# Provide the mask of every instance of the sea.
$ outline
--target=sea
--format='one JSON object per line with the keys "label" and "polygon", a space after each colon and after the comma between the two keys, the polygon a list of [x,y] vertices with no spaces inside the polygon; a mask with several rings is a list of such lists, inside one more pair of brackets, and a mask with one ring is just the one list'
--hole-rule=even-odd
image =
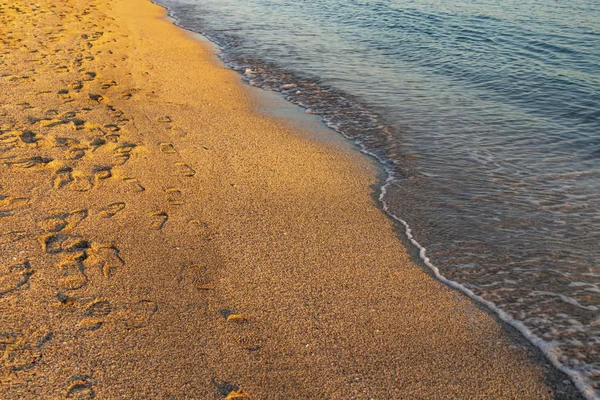
{"label": "sea", "polygon": [[395,219],[426,265],[437,278],[489,308],[540,348],[550,361],[569,376],[588,398],[600,398],[600,4],[599,0],[157,0],[179,26],[202,34],[217,45],[223,62],[240,73],[247,84],[275,92],[321,118],[331,128],[358,145],[363,152],[376,159],[386,173],[379,192],[382,209]]}

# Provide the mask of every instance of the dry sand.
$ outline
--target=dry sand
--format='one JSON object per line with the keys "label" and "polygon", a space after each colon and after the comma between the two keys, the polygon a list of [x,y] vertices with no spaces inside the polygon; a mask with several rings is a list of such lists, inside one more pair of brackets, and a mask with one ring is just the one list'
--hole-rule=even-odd
{"label": "dry sand", "polygon": [[377,183],[377,167],[351,147],[334,140],[320,141],[280,120],[257,113],[254,98],[236,75],[219,64],[212,49],[163,19],[165,11],[145,0],[92,1],[88,0],[0,0],[0,352],[0,398],[196,399],[249,398],[262,399],[369,399],[457,398],[538,399],[555,397],[547,383],[558,376],[544,368],[491,317],[465,298],[429,277],[408,255],[388,218],[378,209],[370,187]]}

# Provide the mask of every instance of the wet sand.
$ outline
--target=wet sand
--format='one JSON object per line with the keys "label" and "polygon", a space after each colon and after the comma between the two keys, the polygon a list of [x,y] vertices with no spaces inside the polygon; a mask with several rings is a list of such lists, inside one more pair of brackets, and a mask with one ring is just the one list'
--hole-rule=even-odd
{"label": "wet sand", "polygon": [[165,11],[145,0],[83,1],[0,1],[0,214],[0,397],[4,399],[47,398],[333,399],[468,398],[525,399],[566,398],[574,394],[552,392],[548,383],[558,376],[540,365],[535,354],[515,342],[496,321],[463,296],[438,283],[414,263],[372,195],[379,171],[365,156],[336,140],[317,140],[311,134],[257,111],[256,98],[234,73],[218,63],[213,50],[164,19]]}

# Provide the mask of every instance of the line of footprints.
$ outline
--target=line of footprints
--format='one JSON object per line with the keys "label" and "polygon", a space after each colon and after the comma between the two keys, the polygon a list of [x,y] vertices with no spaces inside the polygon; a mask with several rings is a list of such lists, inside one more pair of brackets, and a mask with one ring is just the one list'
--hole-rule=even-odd
{"label": "line of footprints", "polygon": [[[47,12],[58,15],[65,24],[51,25],[43,35],[34,32],[27,43],[11,30],[3,39],[5,50],[0,55],[0,65],[17,50],[27,50],[32,56],[29,69],[20,74],[2,74],[0,81],[9,85],[18,85],[48,71],[70,77],[63,79],[65,86],[55,91],[39,90],[37,96],[54,96],[65,107],[83,98],[88,107],[63,111],[53,107],[20,123],[11,118],[10,107],[16,108],[15,114],[36,111],[35,107],[25,101],[15,105],[0,107],[0,162],[16,174],[51,170],[49,186],[53,190],[87,192],[118,178],[132,192],[143,193],[146,189],[138,178],[119,175],[116,170],[144,150],[144,146],[124,140],[131,120],[109,102],[110,97],[128,100],[140,94],[140,90],[129,88],[121,90],[115,80],[101,80],[96,70],[85,66],[97,61],[96,56],[104,51],[98,46],[113,41],[111,33],[98,25],[110,19],[98,12],[94,4],[86,4],[85,10],[55,11],[52,6],[47,10],[32,2],[22,8],[0,0],[0,25],[18,27],[14,15],[24,15],[23,19],[42,25],[47,17]],[[90,210],[82,209],[65,212],[55,212],[38,222],[37,232],[0,232],[0,243],[10,243],[34,236],[47,256],[53,260],[56,267],[50,272],[57,303],[78,317],[77,334],[92,334],[108,324],[121,324],[132,331],[149,325],[159,306],[152,300],[144,299],[128,304],[116,304],[105,297],[81,297],[76,294],[95,280],[110,279],[127,265],[114,243],[97,243],[73,233],[74,228],[90,217]],[[32,331],[0,330],[0,370],[16,373],[34,368],[41,360],[45,349],[57,334],[48,328],[40,328]],[[0,266],[0,301],[17,296],[31,288],[36,271],[35,260],[26,258],[7,266]],[[213,289],[209,269],[197,263],[181,266],[179,284],[195,291],[209,291]],[[75,375],[69,378],[64,398],[91,399],[96,397],[93,375]],[[0,196],[0,219],[18,215],[32,206],[30,197]],[[250,396],[234,384],[213,380],[215,392],[225,399],[246,398]],[[106,205],[91,213],[101,218],[110,219],[127,209],[126,203],[117,201]],[[205,222],[195,219],[187,222],[199,238],[209,241],[214,235]],[[228,324],[246,326],[246,316],[224,308],[218,317]],[[166,202],[172,206],[184,205],[184,193],[176,187],[167,187],[164,192]],[[149,228],[161,231],[170,217],[163,210],[150,213]],[[72,22],[78,28],[70,32],[80,31],[84,19],[88,19],[89,33],[81,33],[76,41],[60,41],[69,34],[66,22]],[[173,168],[181,177],[195,177],[196,171],[182,160],[173,160]],[[158,143],[159,151],[170,157],[179,157],[175,146],[170,143]],[[99,124],[87,121],[85,117],[99,112],[111,118],[110,122]],[[255,341],[245,338],[239,342],[248,352],[257,352],[261,347]],[[157,118],[159,124],[172,124],[169,115]],[[67,42],[76,47],[64,48],[59,45]]]}

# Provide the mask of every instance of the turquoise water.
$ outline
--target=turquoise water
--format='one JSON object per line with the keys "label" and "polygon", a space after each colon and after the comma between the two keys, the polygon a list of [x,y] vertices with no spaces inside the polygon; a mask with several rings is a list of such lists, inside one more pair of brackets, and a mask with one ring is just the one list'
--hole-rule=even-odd
{"label": "turquoise water", "polygon": [[430,261],[448,279],[500,311],[568,372],[592,396],[600,389],[600,3],[596,1],[470,0],[455,3],[426,0],[277,0],[159,0],[181,26],[204,34],[220,46],[223,60],[241,73],[249,84],[281,92],[286,98],[323,117],[328,125],[358,143],[385,166],[390,178],[383,189],[382,204],[391,214],[406,222]]}

